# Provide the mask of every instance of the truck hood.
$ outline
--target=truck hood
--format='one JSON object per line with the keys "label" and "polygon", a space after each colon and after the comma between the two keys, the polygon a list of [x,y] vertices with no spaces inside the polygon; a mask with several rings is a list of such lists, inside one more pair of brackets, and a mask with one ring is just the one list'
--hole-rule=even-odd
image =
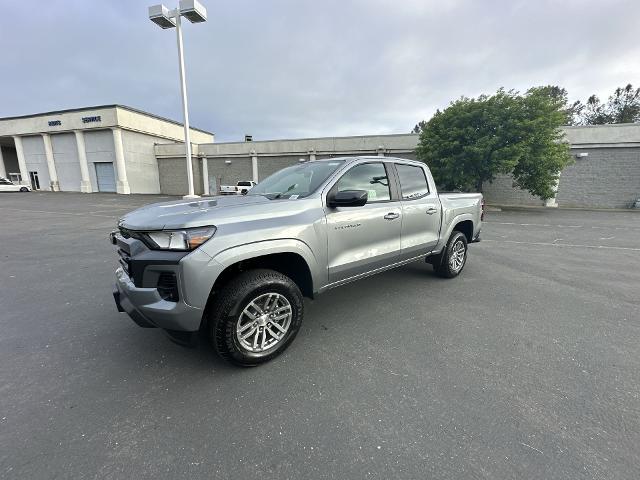
{"label": "truck hood", "polygon": [[217,218],[226,217],[230,214],[237,214],[243,209],[251,210],[259,205],[272,202],[268,198],[258,195],[247,195],[243,196],[223,196],[209,197],[196,200],[181,200],[151,204],[135,210],[123,216],[117,225],[132,230],[149,230],[178,229],[211,225],[215,225]]}

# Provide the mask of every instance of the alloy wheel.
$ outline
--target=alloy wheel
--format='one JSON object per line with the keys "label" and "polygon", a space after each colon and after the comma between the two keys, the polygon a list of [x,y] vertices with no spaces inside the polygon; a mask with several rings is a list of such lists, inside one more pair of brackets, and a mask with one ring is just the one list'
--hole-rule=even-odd
{"label": "alloy wheel", "polygon": [[461,270],[465,260],[466,250],[463,240],[457,240],[454,244],[451,250],[451,253],[449,261],[450,268],[455,272],[457,272]]}
{"label": "alloy wheel", "polygon": [[287,298],[279,293],[272,292],[260,295],[250,301],[241,313],[236,324],[236,339],[242,348],[253,353],[260,353],[273,348],[285,337],[289,330],[293,313],[291,305]]}

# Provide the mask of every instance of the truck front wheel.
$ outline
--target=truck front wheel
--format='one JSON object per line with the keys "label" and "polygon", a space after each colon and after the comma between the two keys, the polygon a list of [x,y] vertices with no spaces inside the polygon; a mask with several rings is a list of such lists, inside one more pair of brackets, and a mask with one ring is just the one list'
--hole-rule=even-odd
{"label": "truck front wheel", "polygon": [[258,269],[243,272],[232,280],[217,294],[211,311],[210,330],[213,346],[218,354],[232,363],[243,366],[254,366],[272,359],[284,351],[294,339],[300,328],[303,316],[303,297],[297,285],[288,277],[276,271],[264,269]]}
{"label": "truck front wheel", "polygon": [[439,276],[446,278],[452,278],[457,276],[462,270],[466,262],[467,256],[467,240],[465,235],[461,232],[457,231],[453,231],[445,248],[441,261],[439,265],[434,264],[434,269]]}

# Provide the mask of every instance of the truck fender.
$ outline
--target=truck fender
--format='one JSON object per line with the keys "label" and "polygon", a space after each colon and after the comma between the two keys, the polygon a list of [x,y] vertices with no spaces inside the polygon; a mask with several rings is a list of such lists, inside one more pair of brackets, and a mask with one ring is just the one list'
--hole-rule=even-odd
{"label": "truck fender", "polygon": [[273,239],[258,241],[231,247],[216,254],[213,259],[226,267],[243,260],[265,255],[277,253],[296,253],[303,257],[307,263],[310,269],[317,268],[317,261],[310,247],[304,242],[298,239],[290,238],[284,239]]}
{"label": "truck fender", "polygon": [[[454,216],[450,221],[445,217],[443,220],[448,226],[446,231],[442,231],[439,241],[434,250],[434,253],[440,253],[447,243],[456,225],[464,221],[470,220],[473,224],[474,220],[473,214],[468,213],[464,213]],[[475,230],[475,223],[474,228]]]}
{"label": "truck fender", "polygon": [[298,239],[288,238],[284,239],[275,239],[253,242],[229,248],[217,254],[212,260],[223,267],[223,269],[241,261],[272,254],[291,253],[299,255],[305,261],[310,272],[312,281],[314,286],[314,290],[325,283],[326,279],[321,278],[327,272],[322,270],[319,263],[310,247],[304,242]]}
{"label": "truck fender", "polygon": [[310,271],[314,289],[323,284],[322,275],[318,262],[307,244],[297,239],[276,239],[253,242],[232,247],[222,251],[212,258],[207,255],[206,261],[200,262],[184,274],[189,284],[189,296],[190,304],[199,308],[204,308],[207,303],[215,282],[225,269],[241,261],[272,254],[283,253],[291,253],[298,254],[306,263]]}

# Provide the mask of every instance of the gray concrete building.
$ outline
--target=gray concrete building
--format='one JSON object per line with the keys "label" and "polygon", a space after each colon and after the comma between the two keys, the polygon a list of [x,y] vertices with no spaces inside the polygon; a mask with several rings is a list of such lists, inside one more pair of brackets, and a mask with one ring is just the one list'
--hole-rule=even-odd
{"label": "gray concrete building", "polygon": [[[187,187],[182,124],[125,106],[106,105],[16,117],[0,118],[0,175],[40,190],[94,192],[187,194]],[[565,137],[570,144],[574,163],[561,172],[556,197],[546,202],[515,187],[510,175],[502,175],[482,187],[488,203],[503,205],[518,205],[611,208],[629,208],[640,196],[640,123],[615,125],[564,127]],[[213,133],[191,128],[193,153],[192,164],[196,194],[214,194],[219,185],[232,185],[242,180],[260,180],[280,169],[300,162],[331,157],[364,155],[395,156],[415,159],[418,134],[377,135],[215,143]]]}
{"label": "gray concrete building", "polygon": [[[31,185],[34,190],[93,192],[144,193],[160,193],[159,169],[154,150],[155,144],[184,142],[183,124],[122,105],[104,105],[21,116],[0,118],[0,177],[8,178],[19,183]],[[213,142],[213,134],[202,130],[191,128],[191,137],[195,142],[204,143]]]}
{"label": "gray concrete building", "polygon": [[[488,203],[503,205],[515,205],[611,208],[629,208],[640,196],[640,124],[620,124],[615,125],[564,127],[565,136],[570,145],[574,163],[561,172],[556,197],[546,202],[514,186],[513,179],[508,175],[502,175],[482,187]],[[198,194],[214,193],[218,184],[234,184],[240,180],[259,180],[284,167],[298,162],[335,156],[370,155],[390,155],[414,159],[418,136],[414,134],[382,135],[220,143],[207,143],[194,145],[193,171]],[[163,193],[177,195],[186,194],[187,188],[182,146],[164,144],[155,147],[160,175],[160,189]]]}
{"label": "gray concrete building", "polygon": [[[417,143],[417,136],[412,134],[398,134],[394,135],[382,135],[274,140],[245,142],[211,143],[193,145],[193,168],[196,193],[201,195],[215,192],[217,184],[232,185],[241,180],[252,180],[257,182],[282,168],[304,161],[342,156],[373,155],[390,155],[408,158],[415,158],[415,147]],[[155,149],[160,175],[160,189],[163,194],[182,195],[187,191],[187,183],[184,165],[184,149],[177,145],[156,145]]]}
{"label": "gray concrete building", "polygon": [[494,182],[483,185],[483,193],[489,203],[505,205],[520,205],[601,208],[630,208],[640,196],[640,124],[619,124],[615,125],[580,126],[564,127],[565,136],[571,147],[571,152],[574,162],[563,170],[560,175],[556,197],[545,202],[523,190],[514,187],[512,178],[507,175],[499,176]]}

